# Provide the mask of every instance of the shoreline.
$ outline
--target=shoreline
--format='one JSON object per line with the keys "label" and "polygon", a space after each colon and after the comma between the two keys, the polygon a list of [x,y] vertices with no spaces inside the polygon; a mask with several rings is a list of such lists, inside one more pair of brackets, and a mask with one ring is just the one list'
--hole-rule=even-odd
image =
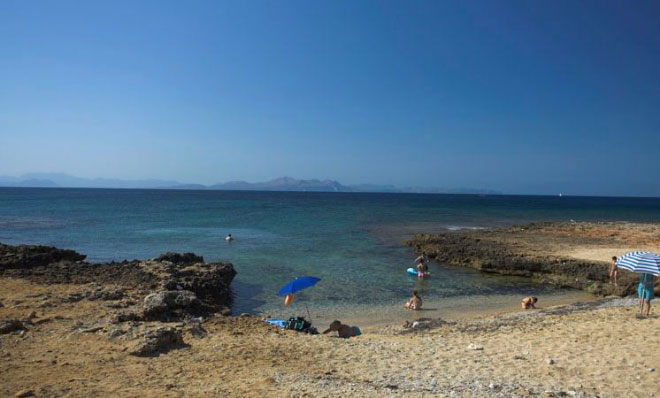
{"label": "shoreline", "polygon": [[[612,256],[619,256],[629,251],[642,250],[660,252],[660,223],[598,222],[544,222],[483,230],[459,231],[416,235],[405,243],[417,253],[426,252],[432,260],[438,263],[470,268],[483,272],[503,275],[524,276],[542,283],[584,290],[598,296],[618,295],[623,296],[635,295],[639,277],[622,269],[618,274],[618,288],[609,282],[609,263]],[[660,294],[660,281],[656,281],[655,290]]]}
{"label": "shoreline", "polygon": [[[449,264],[500,273],[513,272],[562,286],[568,285],[565,271],[576,272],[584,263],[587,274],[577,281],[584,290],[560,290],[540,297],[538,309],[521,311],[519,297],[508,294],[473,296],[463,311],[452,315],[450,299],[426,300],[423,307],[437,311],[407,311],[402,307],[371,308],[391,322],[369,324],[367,318],[340,317],[342,322],[364,327],[362,336],[345,340],[326,335],[312,335],[265,324],[264,317],[251,315],[229,316],[229,289],[216,296],[217,288],[228,288],[234,273],[231,264],[205,263],[196,255],[169,253],[152,260],[90,265],[76,252],[44,247],[2,247],[11,253],[0,258],[0,396],[218,397],[322,397],[351,396],[359,398],[388,396],[437,397],[649,397],[660,388],[660,337],[655,331],[660,328],[659,299],[655,299],[650,318],[637,318],[637,299],[598,298],[587,291],[596,283],[599,294],[607,294],[602,278],[608,264],[586,259],[558,257],[556,253],[594,253],[591,249],[610,251],[645,237],[652,248],[658,238],[655,224],[627,225],[629,236],[611,236],[612,223],[571,225],[550,223],[494,230],[462,231],[422,237],[425,247],[449,249],[435,252],[435,259],[454,258]],[[321,313],[314,324],[321,332],[333,316]],[[417,321],[413,327],[402,327],[402,320]],[[625,283],[635,283],[631,275]]]}
{"label": "shoreline", "polygon": [[[75,292],[92,287],[67,284],[46,286],[16,278],[1,277],[0,281],[8,289],[1,294],[0,319],[17,318],[30,314],[24,329],[0,335],[3,360],[0,364],[0,395],[12,396],[28,391],[39,397],[76,396],[216,397],[309,396],[330,398],[345,394],[360,398],[387,396],[424,397],[428,396],[453,397],[647,397],[660,386],[660,334],[651,333],[639,338],[639,330],[653,331],[660,327],[660,317],[655,309],[648,319],[636,319],[636,299],[602,299],[588,303],[558,306],[462,320],[420,320],[418,327],[405,329],[398,325],[367,328],[362,336],[346,340],[324,335],[309,335],[268,325],[256,316],[210,316],[199,323],[151,321],[113,324],[112,315],[119,300],[67,300]],[[182,327],[184,344],[168,344],[148,356],[130,355],[134,347],[154,331]],[[58,304],[44,307],[44,301]]]}
{"label": "shoreline", "polygon": [[[368,330],[399,325],[406,320],[412,322],[421,318],[441,319],[449,321],[468,320],[514,313],[520,311],[520,296],[515,294],[489,294],[481,295],[460,296],[425,300],[422,310],[416,311],[409,310],[403,307],[404,300],[398,305],[380,304],[350,305],[318,308],[313,306],[308,307],[315,325],[325,326],[334,320],[339,319],[344,323],[355,325]],[[541,309],[562,305],[569,305],[579,302],[593,302],[600,299],[596,296],[576,289],[561,289],[543,296],[536,308]],[[292,308],[275,312],[256,312],[254,316],[286,319],[295,314],[308,318],[305,307]]]}

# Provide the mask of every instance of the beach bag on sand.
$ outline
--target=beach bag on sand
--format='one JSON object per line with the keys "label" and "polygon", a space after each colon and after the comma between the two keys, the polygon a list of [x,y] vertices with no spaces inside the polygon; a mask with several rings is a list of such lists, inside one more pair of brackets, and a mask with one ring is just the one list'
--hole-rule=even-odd
{"label": "beach bag on sand", "polygon": [[290,317],[285,328],[289,329],[312,334],[318,334],[318,331],[314,328],[310,322],[305,320],[305,318],[301,317]]}
{"label": "beach bag on sand", "polygon": [[290,317],[287,324],[287,329],[289,329],[299,331],[305,331],[311,327],[311,323],[307,321],[302,317]]}

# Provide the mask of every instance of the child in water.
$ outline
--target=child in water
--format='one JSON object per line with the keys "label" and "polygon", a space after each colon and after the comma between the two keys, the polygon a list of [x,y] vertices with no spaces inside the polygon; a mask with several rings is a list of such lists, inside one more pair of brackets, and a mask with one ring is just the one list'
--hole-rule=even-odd
{"label": "child in water", "polygon": [[412,294],[414,294],[412,296],[405,305],[406,308],[413,310],[420,310],[422,306],[422,300],[417,291],[415,289]]}
{"label": "child in water", "polygon": [[419,278],[423,278],[425,275],[425,269],[424,264],[420,262],[420,263],[417,264],[417,275]]}
{"label": "child in water", "polygon": [[535,304],[538,300],[538,298],[536,297],[526,297],[522,299],[522,304],[521,302],[522,309],[529,309],[531,308],[536,309]]}
{"label": "child in water", "polygon": [[421,252],[423,253],[415,259],[416,266],[417,272],[418,270],[417,276],[421,278],[425,277],[430,275],[428,267],[428,259],[425,252]]}

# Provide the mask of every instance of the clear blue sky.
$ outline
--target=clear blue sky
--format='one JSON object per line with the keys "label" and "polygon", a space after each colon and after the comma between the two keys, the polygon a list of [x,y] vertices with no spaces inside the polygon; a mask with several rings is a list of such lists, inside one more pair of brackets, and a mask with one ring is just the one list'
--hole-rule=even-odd
{"label": "clear blue sky", "polygon": [[145,178],[175,179],[184,182],[211,183],[239,179],[258,181],[286,175],[301,178],[331,178],[347,184],[364,182],[395,185],[488,188],[513,193],[660,195],[660,3],[656,1],[454,1],[212,1],[168,2],[106,1],[5,1],[0,1],[0,175],[18,175],[28,172],[63,172],[84,177]]}

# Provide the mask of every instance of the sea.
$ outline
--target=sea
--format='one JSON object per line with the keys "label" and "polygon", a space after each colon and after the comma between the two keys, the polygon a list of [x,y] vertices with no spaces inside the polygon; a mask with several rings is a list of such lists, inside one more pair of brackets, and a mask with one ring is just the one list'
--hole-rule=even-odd
{"label": "sea", "polygon": [[[164,252],[195,252],[209,262],[231,262],[238,273],[232,285],[234,294],[233,313],[268,314],[282,319],[294,315],[310,317],[320,323],[335,319],[373,325],[399,321],[412,316],[402,307],[412,290],[417,289],[425,301],[425,310],[414,316],[456,318],[489,309],[519,309],[520,297],[531,295],[541,297],[540,304],[558,303],[591,299],[586,293],[535,283],[526,278],[491,275],[463,268],[433,263],[431,278],[421,280],[406,273],[407,268],[413,266],[414,253],[402,243],[414,234],[463,229],[480,229],[539,221],[660,221],[660,198],[639,198],[426,194],[221,191],[111,189],[0,188],[0,242],[6,244],[37,244],[73,249],[88,256],[90,263],[152,258]],[[322,279],[317,285],[297,294],[291,307],[285,307],[277,291],[290,281],[299,276],[314,276]],[[225,241],[226,234],[233,234],[234,242]]]}

